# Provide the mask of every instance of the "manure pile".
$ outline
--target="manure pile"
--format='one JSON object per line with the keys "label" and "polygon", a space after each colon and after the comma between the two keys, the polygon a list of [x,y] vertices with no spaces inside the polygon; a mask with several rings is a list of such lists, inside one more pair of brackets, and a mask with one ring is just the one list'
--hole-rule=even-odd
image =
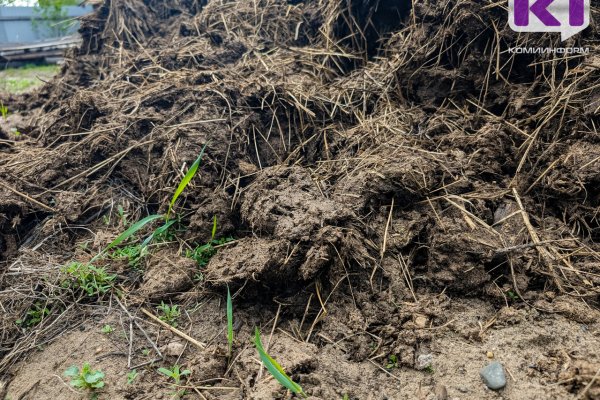
{"label": "manure pile", "polygon": [[[281,399],[293,397],[262,366],[251,339],[259,326],[266,349],[312,399],[499,399],[481,380],[478,371],[493,359],[504,364],[508,380],[503,399],[600,398],[600,67],[598,9],[592,8],[592,26],[563,44],[557,34],[517,34],[508,28],[506,2],[459,0],[417,1],[315,0],[198,1],[186,0],[105,0],[81,25],[82,46],[69,54],[60,74],[35,94],[2,99],[23,116],[18,139],[0,130],[0,397],[9,399],[81,399],[62,373],[70,366],[88,363],[105,373],[105,387],[98,392],[101,399],[157,399],[180,395],[187,399]],[[122,232],[149,215],[166,214],[174,192],[205,144],[206,149],[197,172],[174,205],[171,225],[144,247],[139,244],[162,224],[155,220],[89,263]],[[514,54],[510,47],[589,47],[589,54]],[[228,357],[226,301],[228,287],[233,296],[234,346]],[[177,386],[156,369],[177,364],[190,371]],[[147,314],[161,317],[193,341],[162,325]]]}

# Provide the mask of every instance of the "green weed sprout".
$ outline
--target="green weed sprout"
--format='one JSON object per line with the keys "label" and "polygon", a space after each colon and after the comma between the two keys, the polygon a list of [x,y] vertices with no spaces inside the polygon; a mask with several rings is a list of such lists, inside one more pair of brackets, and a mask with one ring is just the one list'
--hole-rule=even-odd
{"label": "green weed sprout", "polygon": [[113,332],[114,332],[114,328],[111,325],[107,324],[102,327],[101,332],[105,334],[109,334]]}
{"label": "green weed sprout", "polygon": [[127,372],[126,378],[127,376],[127,384],[132,384],[138,375],[138,373],[136,369],[133,369],[133,370],[128,373]]}
{"label": "green weed sprout", "polygon": [[[180,366],[176,364],[169,369],[160,367],[157,371],[174,380],[174,385],[176,386],[180,384],[182,378],[187,375],[191,375],[191,371],[187,370],[180,371]],[[176,392],[172,393],[174,399],[179,399],[183,397],[186,393],[185,389],[177,391],[175,387]]]}
{"label": "green weed sprout", "polygon": [[217,229],[217,217],[215,214],[213,217],[213,225],[211,235],[211,240],[214,240],[215,238],[216,233]]}
{"label": "green weed sprout", "polygon": [[63,268],[63,272],[70,276],[72,280],[71,282],[67,281],[63,282],[63,287],[67,287],[71,286],[77,289],[81,289],[89,296],[98,296],[106,293],[112,289],[114,280],[116,279],[116,275],[109,275],[103,267],[96,267],[90,264],[85,264],[77,262],[73,262]]}
{"label": "green weed sprout", "polygon": [[214,216],[213,221],[213,225],[211,235],[211,240],[205,244],[195,247],[196,248],[186,250],[186,257],[190,258],[196,261],[199,267],[205,267],[208,263],[211,258],[217,253],[217,246],[225,244],[232,241],[234,239],[230,237],[219,238],[221,239],[215,239],[216,234],[217,230],[217,218],[218,217]]}
{"label": "green weed sprout", "polygon": [[6,120],[7,120],[8,113],[8,109],[0,100],[0,114],[1,114],[3,119]]}
{"label": "green weed sprout", "polygon": [[81,369],[74,365],[68,368],[64,373],[65,376],[71,378],[70,385],[77,388],[90,391],[91,397],[96,399],[95,391],[104,387],[105,385],[104,378],[105,374],[99,370],[93,371],[89,363],[84,363]]}
{"label": "green weed sprout", "polygon": [[94,261],[105,253],[112,248],[118,245],[126,240],[149,223],[155,220],[164,217],[161,215],[151,215],[146,217],[135,223],[121,234],[109,244],[106,248],[93,258],[90,262]]}
{"label": "green weed sprout", "polygon": [[176,220],[172,220],[167,222],[158,228],[142,242],[141,247],[142,250],[146,249],[148,246],[154,239],[161,238],[168,236],[168,231],[171,226],[176,222]]}
{"label": "green weed sprout", "polygon": [[170,369],[164,368],[159,368],[158,371],[159,372],[174,380],[175,384],[178,385],[181,383],[181,380],[184,376],[192,374],[190,370],[186,370],[180,371],[180,366],[178,365],[173,365]]}
{"label": "green weed sprout", "polygon": [[118,205],[117,210],[119,217],[123,225],[126,225],[127,223],[127,214],[126,214],[122,205]]}
{"label": "green weed sprout", "polygon": [[115,239],[103,250],[93,258],[90,262],[94,261],[100,257],[109,250],[114,247],[118,245],[126,240],[149,223],[164,216],[160,215],[150,215],[135,223],[129,228],[122,233]]}
{"label": "green weed sprout", "polygon": [[30,328],[42,322],[44,318],[50,314],[50,309],[44,306],[39,302],[35,302],[26,313],[25,317],[21,319],[18,319],[14,322],[18,325],[22,327],[26,327]]}
{"label": "green weed sprout", "polygon": [[271,373],[279,383],[294,393],[299,394],[304,397],[307,397],[300,385],[296,383],[286,374],[281,366],[270,356],[265,351],[261,341],[260,332],[258,328],[255,328],[255,337],[254,342],[260,357],[267,370]]}
{"label": "green weed sprout", "polygon": [[157,307],[158,311],[162,312],[163,316],[158,317],[163,321],[174,327],[178,326],[177,325],[177,320],[180,315],[180,311],[177,305],[170,306],[161,301],[161,305]]}
{"label": "green weed sprout", "polygon": [[386,369],[390,370],[396,368],[398,368],[398,359],[396,355],[395,354],[391,354],[388,358],[388,362],[386,366]]}
{"label": "green weed sprout", "polygon": [[206,143],[202,148],[200,154],[188,170],[183,179],[182,179],[172,197],[166,216],[166,221],[168,221],[172,210],[174,205],[178,198],[196,174],[205,151]]}
{"label": "green weed sprout", "polygon": [[138,268],[140,260],[145,254],[145,249],[139,245],[131,245],[116,249],[110,254],[110,258],[117,259],[125,258],[128,262],[129,267],[134,268]]}
{"label": "green weed sprout", "polygon": [[234,336],[233,329],[233,313],[232,300],[229,287],[227,289],[227,312],[226,310],[227,318],[227,329],[228,351],[228,356],[231,360],[233,345],[233,340]]}

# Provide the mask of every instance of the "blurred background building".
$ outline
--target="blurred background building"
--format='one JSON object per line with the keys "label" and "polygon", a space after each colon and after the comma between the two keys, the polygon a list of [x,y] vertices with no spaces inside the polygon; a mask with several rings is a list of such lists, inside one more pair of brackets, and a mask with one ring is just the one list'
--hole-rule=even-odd
{"label": "blurred background building", "polygon": [[5,1],[5,5],[0,7],[0,61],[4,64],[18,65],[20,63],[29,63],[38,62],[55,63],[60,61],[66,48],[78,45],[80,40],[77,34],[79,26],[78,18],[93,11],[93,6],[88,4],[76,5],[65,5],[73,2],[61,0],[54,1],[48,0],[28,6],[15,5],[23,3]]}

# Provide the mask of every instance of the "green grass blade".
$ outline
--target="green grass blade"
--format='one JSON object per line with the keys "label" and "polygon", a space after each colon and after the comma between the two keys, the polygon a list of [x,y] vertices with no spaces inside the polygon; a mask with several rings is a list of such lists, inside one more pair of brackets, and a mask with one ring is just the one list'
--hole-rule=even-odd
{"label": "green grass blade", "polygon": [[185,189],[189,183],[195,175],[198,169],[206,147],[206,143],[202,148],[198,157],[188,170],[184,177],[179,184],[174,194],[170,203],[166,218],[167,222],[169,220],[169,216],[176,201],[180,195]]}
{"label": "green grass blade", "polygon": [[102,251],[94,257],[92,259],[90,262],[96,261],[95,260],[111,248],[116,246],[126,240],[149,223],[155,220],[163,217],[163,215],[150,215],[137,222],[121,234],[115,239]]}
{"label": "green grass blade", "polygon": [[105,252],[111,248],[116,246],[126,240],[149,223],[155,220],[163,217],[163,215],[157,215],[151,215],[144,218],[135,223],[130,227],[122,233],[106,247]]}
{"label": "green grass blade", "polygon": [[173,377],[173,372],[171,370],[161,367],[157,369],[157,371],[168,377]]}
{"label": "green grass blade", "polygon": [[158,228],[150,235],[143,241],[141,247],[144,248],[148,246],[155,237],[167,231],[170,227],[172,225],[177,221],[175,220],[171,220]]}
{"label": "green grass blade", "polygon": [[232,301],[229,286],[227,289],[227,328],[228,350],[228,355],[231,359],[234,334],[233,331],[233,312]]}
{"label": "green grass blade", "polygon": [[265,351],[261,341],[259,328],[255,328],[255,345],[258,351],[260,358],[267,369],[275,378],[279,383],[294,393],[300,394],[304,397],[307,397],[300,386],[296,383],[286,374],[281,366],[271,357]]}
{"label": "green grass blade", "polygon": [[214,240],[216,234],[217,228],[217,219],[216,214],[213,218],[213,225],[211,237],[211,240]]}

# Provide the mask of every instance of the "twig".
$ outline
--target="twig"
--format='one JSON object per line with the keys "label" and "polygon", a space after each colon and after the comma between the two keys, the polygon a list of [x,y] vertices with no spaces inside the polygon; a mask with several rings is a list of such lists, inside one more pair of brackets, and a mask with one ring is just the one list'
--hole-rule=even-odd
{"label": "twig", "polygon": [[578,394],[577,399],[583,399],[585,396],[587,392],[592,386],[596,380],[600,375],[600,367],[592,379],[584,389]]}
{"label": "twig", "polygon": [[388,371],[370,359],[368,359],[368,361],[381,370],[393,378],[400,382],[403,382],[400,378],[393,374]]}
{"label": "twig", "polygon": [[141,308],[140,310],[154,321],[158,323],[165,328],[171,331],[182,338],[188,341],[200,349],[204,349],[206,346],[206,344],[200,342],[183,332],[173,327],[165,322],[161,320],[145,309]]}
{"label": "twig", "polygon": [[135,318],[119,300],[116,296],[115,299],[120,306],[142,333],[161,359],[163,359],[163,357],[160,351],[155,343],[150,338],[146,332],[140,325]]}
{"label": "twig", "polygon": [[0,186],[1,185],[12,192],[41,207],[51,212],[56,213],[57,211],[53,208],[46,205],[32,198],[25,194],[14,189],[6,184],[2,182],[0,182]]}

